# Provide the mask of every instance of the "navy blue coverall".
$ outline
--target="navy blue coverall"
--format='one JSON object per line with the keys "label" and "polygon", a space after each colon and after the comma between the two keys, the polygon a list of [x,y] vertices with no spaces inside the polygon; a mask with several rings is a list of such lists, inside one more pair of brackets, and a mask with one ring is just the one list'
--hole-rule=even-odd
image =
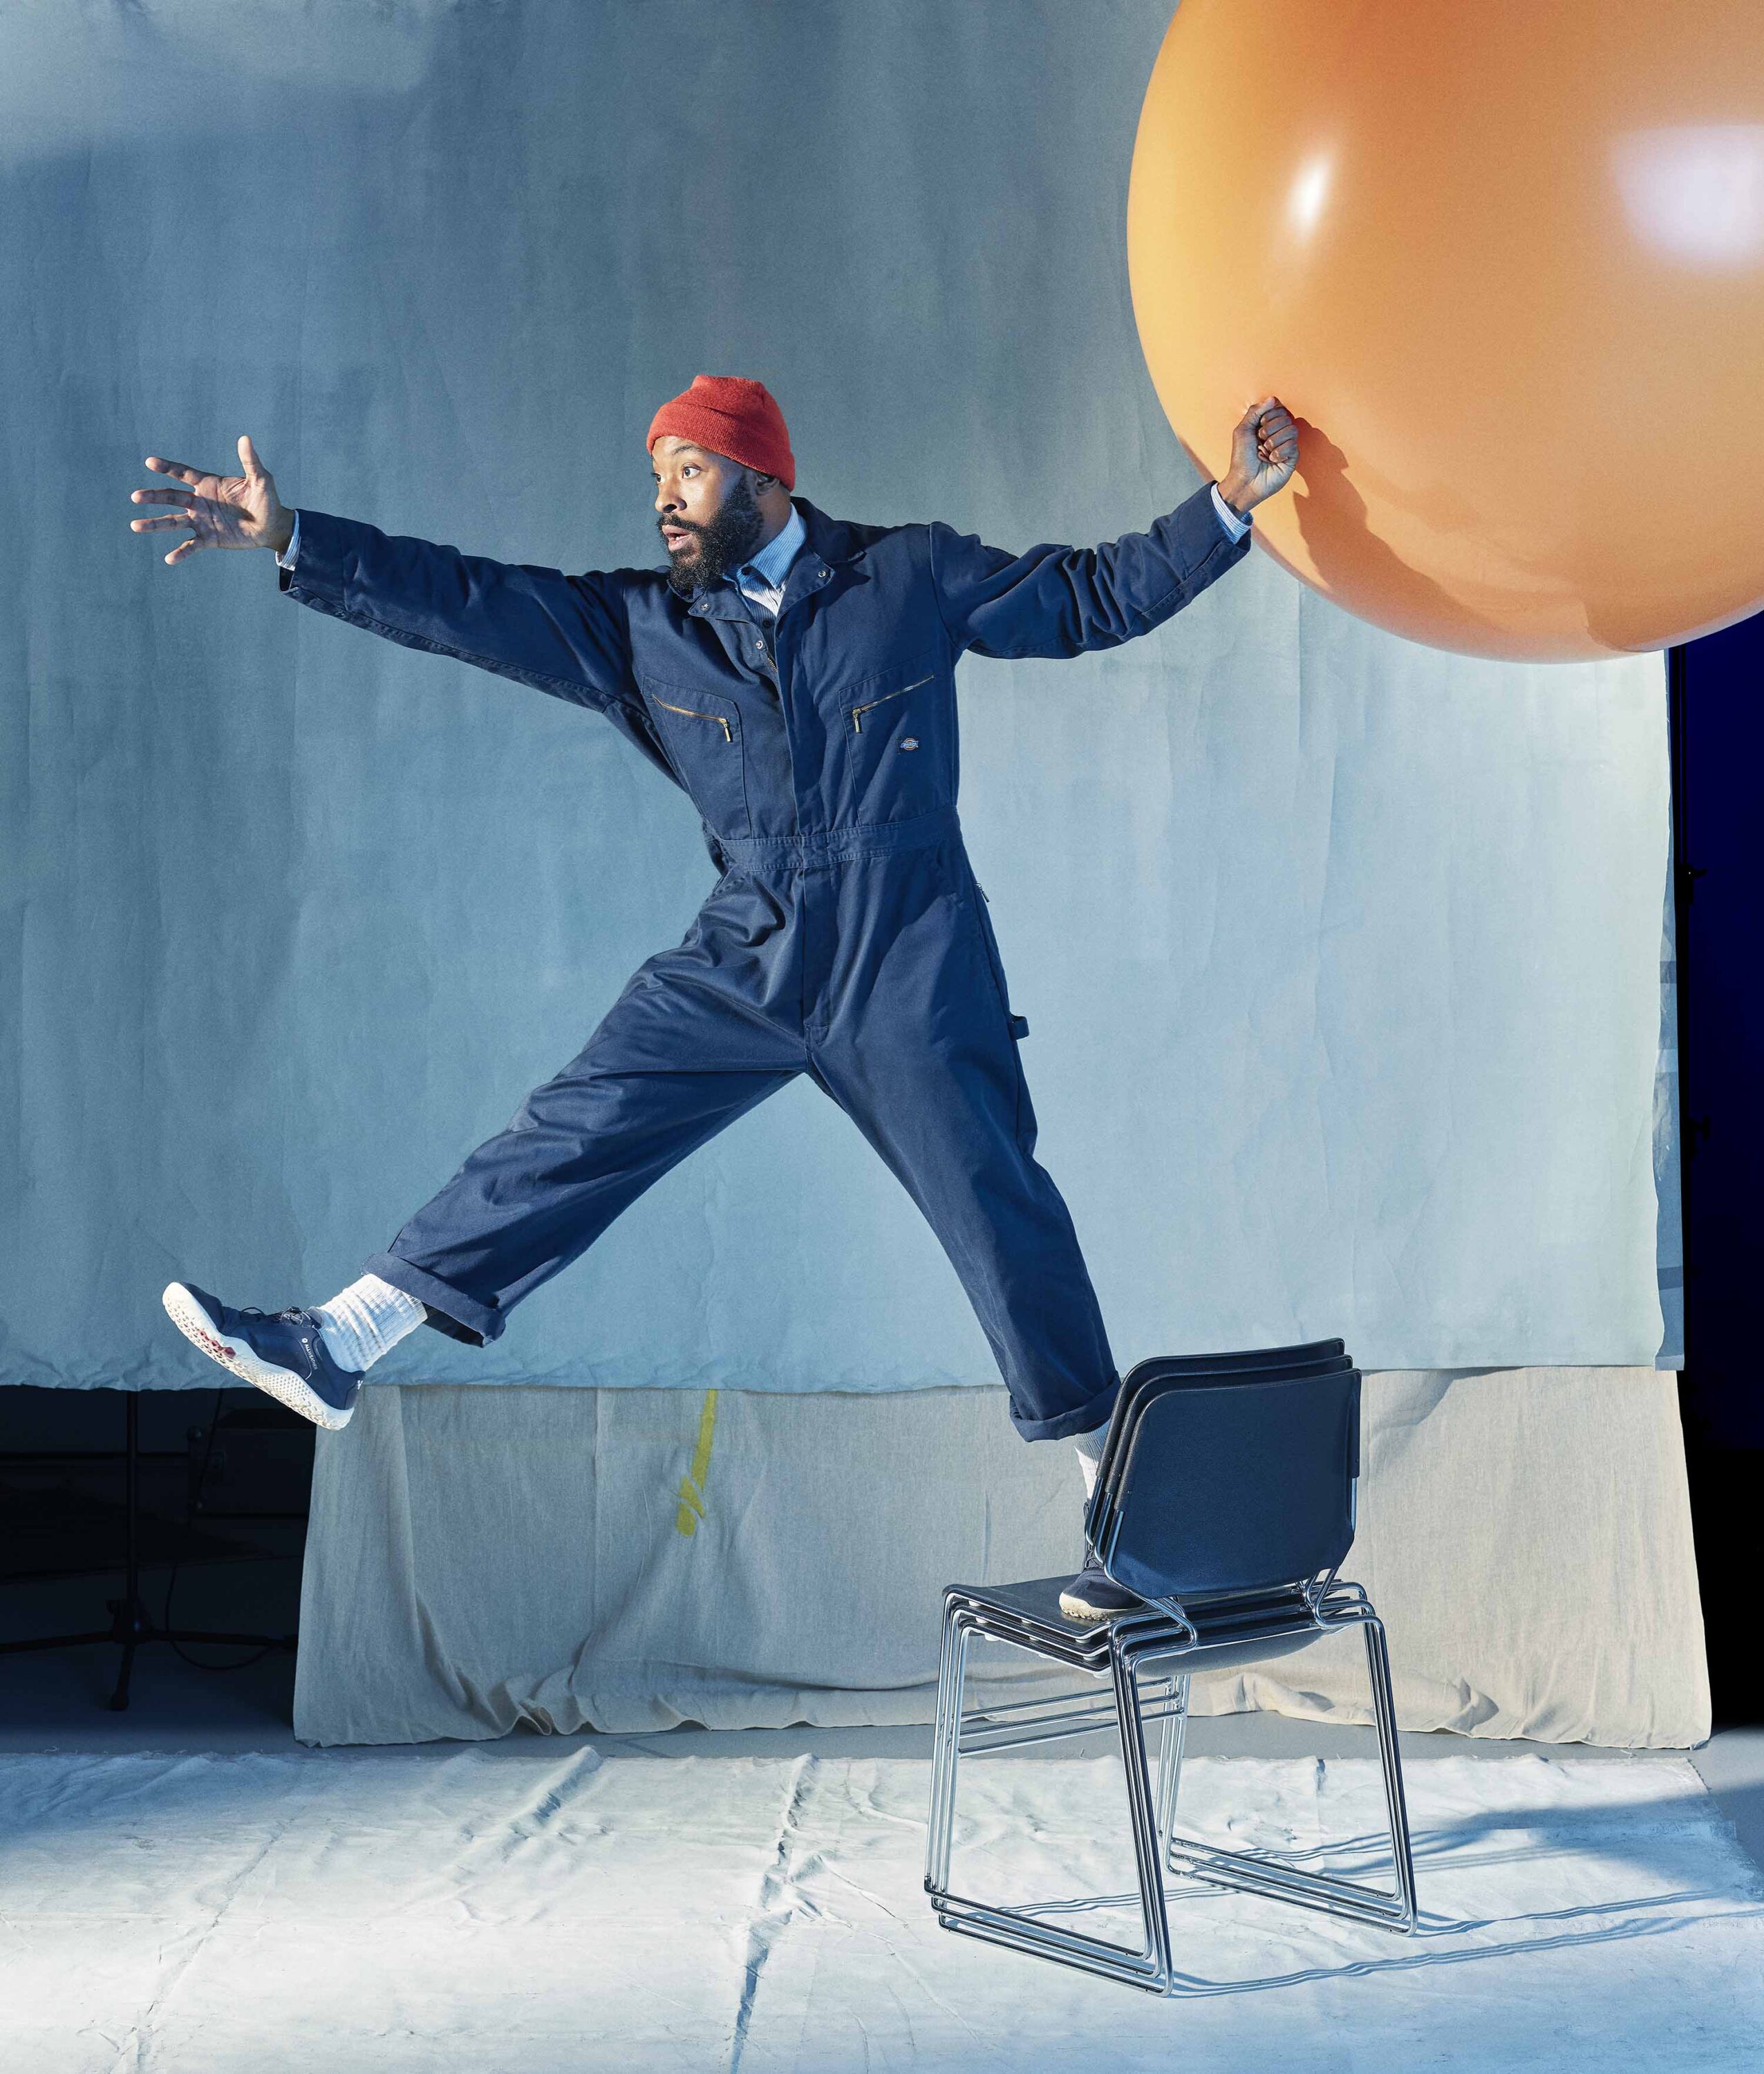
{"label": "navy blue coverall", "polygon": [[1119,1379],[1066,1204],[1033,1154],[1037,1132],[998,949],[958,828],[956,662],[965,650],[994,658],[1064,657],[1113,647],[1160,625],[1250,551],[1226,537],[1205,486],[1147,530],[1089,550],[1046,543],[1014,556],[938,522],[878,527],[837,520],[794,497],[807,529],[770,629],[757,625],[729,583],[682,598],[657,568],[576,574],[495,561],[303,509],[296,564],[279,581],[294,599],[407,646],[452,656],[597,711],[694,800],[719,878],[682,941],[643,963],[578,1054],[366,1265],[426,1306],[438,1328],[476,1345],[498,1338],[514,1303],[580,1254],[622,1210],[676,1162],[803,1072],[849,1115],[925,1214],[961,1280],[1008,1386],[1014,1423],[1030,1440],[1088,1432],[1108,1417]]}

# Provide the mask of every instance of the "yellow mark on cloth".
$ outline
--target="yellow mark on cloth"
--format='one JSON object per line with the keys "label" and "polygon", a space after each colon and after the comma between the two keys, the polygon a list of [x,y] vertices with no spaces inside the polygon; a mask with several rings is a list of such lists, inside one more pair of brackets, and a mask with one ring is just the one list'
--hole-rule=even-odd
{"label": "yellow mark on cloth", "polygon": [[690,1470],[683,1477],[680,1488],[675,1528],[680,1534],[688,1538],[696,1533],[699,1522],[706,1516],[704,1494],[712,1452],[716,1422],[717,1390],[713,1388],[707,1390],[700,1419],[695,1451]]}

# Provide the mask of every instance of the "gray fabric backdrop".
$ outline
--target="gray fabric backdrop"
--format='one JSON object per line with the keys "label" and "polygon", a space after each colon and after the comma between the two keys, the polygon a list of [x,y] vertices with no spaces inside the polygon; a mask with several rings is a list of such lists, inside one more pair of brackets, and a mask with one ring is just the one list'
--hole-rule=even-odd
{"label": "gray fabric backdrop", "polygon": [[[941,1587],[1064,1573],[1080,1557],[1079,1479],[1070,1448],[1019,1444],[998,1389],[781,1399],[766,1393],[372,1387],[346,1432],[320,1436],[294,1714],[296,1735],[316,1744],[493,1737],[523,1722],[551,1731],[659,1729],[687,1719],[718,1727],[927,1722],[933,1717]],[[1631,1746],[1694,1745],[1708,1736],[1709,1699],[1675,1381],[1650,1369],[1372,1374],[1365,1380],[1361,1513],[1346,1573],[1365,1585],[1389,1626],[1398,1718],[1405,1728]],[[1333,1638],[1264,1668],[1197,1680],[1196,1711],[1270,1710],[1340,1721],[1370,1718],[1358,1638]],[[976,1663],[982,1676],[1021,1676],[1033,1666],[1001,1650]]]}
{"label": "gray fabric backdrop", "polygon": [[[658,560],[642,434],[655,403],[702,369],[764,378],[790,416],[804,492],[832,512],[877,522],[941,517],[1007,546],[1109,538],[1175,504],[1194,485],[1141,365],[1122,233],[1130,144],[1167,0],[866,0],[866,5],[302,0],[14,0],[0,18],[0,249],[10,291],[0,349],[8,493],[0,499],[0,1379],[80,1385],[207,1382],[156,1303],[172,1274],[266,1306],[328,1295],[581,1039],[638,961],[681,932],[712,875],[689,805],[593,717],[498,680],[390,647],[279,601],[269,556],[207,556],[174,571],[126,525],[147,451],[225,467],[250,429],[287,498],[510,558],[580,567]],[[965,818],[1022,1012],[1044,1159],[1070,1196],[1121,1356],[1341,1332],[1366,1367],[1651,1363],[1663,1341],[1655,1283],[1659,927],[1668,833],[1662,663],[1510,667],[1412,647],[1349,620],[1258,556],[1155,636],[1072,664],[964,665]],[[899,1188],[827,1102],[799,1084],[662,1184],[481,1356],[419,1334],[387,1372],[425,1379],[874,1391],[997,1380],[952,1274]]]}

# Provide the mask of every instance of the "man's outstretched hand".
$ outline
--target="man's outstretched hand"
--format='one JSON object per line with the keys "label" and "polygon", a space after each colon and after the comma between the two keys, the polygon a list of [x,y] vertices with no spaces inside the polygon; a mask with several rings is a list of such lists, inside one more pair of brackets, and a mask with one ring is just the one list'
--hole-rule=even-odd
{"label": "man's outstretched hand", "polygon": [[130,529],[141,533],[191,528],[194,536],[183,540],[163,558],[175,565],[203,548],[269,548],[284,552],[291,537],[294,513],[279,502],[272,477],[261,461],[249,436],[241,436],[238,444],[243,475],[221,476],[151,455],[146,457],[146,468],[176,479],[184,488],[138,490],[132,493],[132,502],[177,506],[171,515],[133,519]]}
{"label": "man's outstretched hand", "polygon": [[1292,416],[1277,399],[1270,396],[1249,407],[1233,431],[1232,460],[1225,477],[1218,484],[1221,495],[1241,516],[1283,487],[1295,470],[1298,453],[1298,431]]}

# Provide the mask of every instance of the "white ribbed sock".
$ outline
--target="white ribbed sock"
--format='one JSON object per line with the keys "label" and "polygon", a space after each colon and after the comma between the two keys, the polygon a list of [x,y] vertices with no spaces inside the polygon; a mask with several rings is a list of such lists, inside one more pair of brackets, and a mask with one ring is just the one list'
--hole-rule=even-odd
{"label": "white ribbed sock", "polygon": [[1101,1455],[1108,1429],[1105,1426],[1075,1436],[1074,1443],[1079,1465],[1084,1484],[1086,1500],[1093,1494],[1100,1467]]}
{"label": "white ribbed sock", "polygon": [[333,1359],[345,1370],[360,1374],[425,1320],[424,1308],[415,1299],[371,1273],[359,1279],[323,1305],[313,1307],[321,1323],[321,1338]]}

